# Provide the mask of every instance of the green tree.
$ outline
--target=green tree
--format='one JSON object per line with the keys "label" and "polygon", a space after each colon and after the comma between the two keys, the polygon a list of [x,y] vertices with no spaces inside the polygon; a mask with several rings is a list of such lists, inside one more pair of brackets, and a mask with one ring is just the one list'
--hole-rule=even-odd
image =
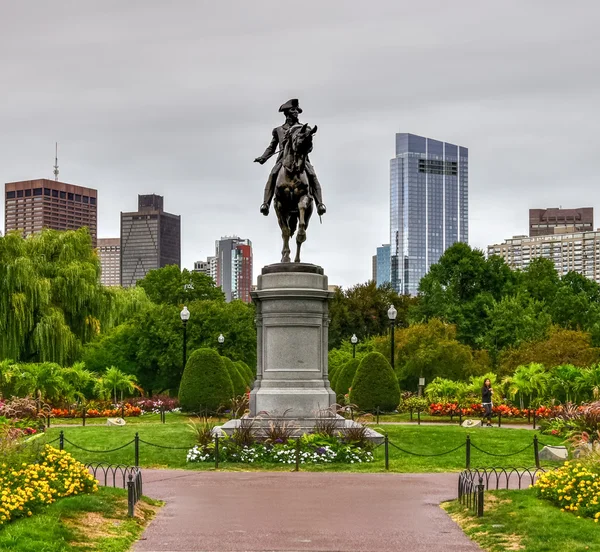
{"label": "green tree", "polygon": [[587,368],[581,369],[576,381],[575,388],[580,395],[587,399],[599,400],[600,396],[600,364],[595,364]]}
{"label": "green tree", "polygon": [[356,404],[361,410],[372,411],[378,408],[384,411],[392,411],[396,409],[400,400],[400,389],[395,375],[385,357],[381,353],[373,352],[366,355],[362,360],[359,365],[351,387],[350,396],[351,403]]}
{"label": "green tree", "polygon": [[179,307],[189,304],[193,301],[210,300],[224,301],[224,294],[215,284],[212,278],[202,273],[195,272],[185,269],[181,270],[177,265],[170,265],[165,267],[149,271],[145,277],[138,281],[136,285],[144,289],[150,300],[157,304],[166,304]]}
{"label": "green tree", "polygon": [[203,348],[195,350],[188,359],[181,382],[179,393],[179,400],[181,408],[186,412],[215,412],[221,407],[229,403],[234,394],[234,389],[231,379],[222,359],[215,350]]}
{"label": "green tree", "polygon": [[242,375],[248,387],[252,388],[256,377],[253,372],[247,364],[240,360],[235,363],[238,370]]}
{"label": "green tree", "polygon": [[[455,380],[466,380],[470,375],[481,373],[482,368],[475,363],[470,347],[457,341],[456,336],[456,327],[436,319],[431,319],[426,323],[416,324],[404,329],[397,330],[395,336],[395,366],[400,385],[404,389],[416,389],[419,377],[424,377],[426,381],[430,381],[437,377],[447,378]],[[390,342],[388,337],[380,337],[375,340],[376,350],[386,355],[390,349]]]}
{"label": "green tree", "polygon": [[584,367],[592,365],[600,360],[600,349],[593,347],[591,336],[588,332],[568,330],[554,326],[550,329],[547,339],[522,343],[519,347],[506,349],[501,353],[499,363],[499,373],[506,375],[512,374],[518,366],[537,362],[550,367],[566,364],[571,364],[578,367]]}
{"label": "green tree", "polygon": [[11,358],[18,362],[54,362],[68,366],[78,359],[81,347],[102,332],[126,319],[141,301],[145,301],[145,293],[103,287],[99,282],[100,264],[87,229],[62,232],[48,229],[24,239],[15,231],[0,238],[0,358]]}
{"label": "green tree", "polygon": [[551,371],[551,377],[550,386],[553,398],[557,399],[563,402],[577,401],[578,384],[581,382],[581,370],[571,364],[565,364],[554,367]]}
{"label": "green tree", "polygon": [[411,305],[415,304],[418,299],[408,296],[400,295],[389,285],[377,287],[374,281],[370,281],[364,284],[358,284],[344,291],[340,288],[336,288],[329,308],[331,319],[329,330],[329,349],[340,348],[344,343],[349,342],[353,334],[357,335],[359,342],[363,342],[372,336],[376,336],[387,332],[390,324],[387,314],[389,307],[393,303],[398,312],[396,324],[399,328],[407,325],[408,311]]}
{"label": "green tree", "polygon": [[518,394],[520,402],[520,407],[524,408],[526,398],[528,399],[527,406],[530,407],[534,405],[534,399],[545,399],[551,385],[551,374],[539,363],[531,363],[527,365],[520,366],[516,369],[514,374],[506,379],[508,386],[508,391],[513,400]]}

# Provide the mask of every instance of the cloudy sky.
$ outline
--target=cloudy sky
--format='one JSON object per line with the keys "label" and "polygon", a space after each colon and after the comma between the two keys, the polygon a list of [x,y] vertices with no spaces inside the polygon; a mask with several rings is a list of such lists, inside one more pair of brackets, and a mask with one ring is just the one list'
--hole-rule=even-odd
{"label": "cloudy sky", "polygon": [[136,210],[138,193],[164,194],[166,211],[182,215],[182,261],[187,267],[213,253],[215,238],[235,234],[253,240],[256,276],[261,266],[279,261],[280,237],[275,217],[259,215],[263,187],[271,166],[251,163],[269,143],[271,130],[283,121],[277,107],[292,96],[301,99],[303,121],[320,126],[311,158],[322,183],[328,214],[311,222],[303,260],[323,265],[331,283],[347,286],[371,278],[371,256],[378,245],[389,242],[389,160],[394,154],[394,133],[410,132],[466,146],[470,151],[470,244],[481,248],[527,230],[528,208],[594,206],[600,217],[599,169],[600,131],[600,4],[595,0],[506,0],[502,2],[374,0],[233,1],[83,0],[24,1],[0,0],[0,128],[1,182],[52,177],[55,140],[59,142],[60,180],[99,189],[99,237],[119,236],[119,211]]}

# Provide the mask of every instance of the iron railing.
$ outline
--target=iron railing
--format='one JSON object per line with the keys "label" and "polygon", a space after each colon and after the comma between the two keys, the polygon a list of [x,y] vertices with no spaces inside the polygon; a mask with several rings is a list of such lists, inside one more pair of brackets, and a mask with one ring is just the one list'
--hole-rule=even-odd
{"label": "iron railing", "polygon": [[474,512],[479,517],[483,516],[484,510],[484,494],[485,490],[516,489],[523,489],[535,484],[540,474],[546,472],[544,468],[539,467],[531,468],[505,468],[495,467],[493,468],[478,468],[465,470],[459,475],[458,486],[458,501]]}
{"label": "iron railing", "polygon": [[86,467],[101,486],[127,489],[128,493],[128,516],[134,517],[135,506],[142,496],[143,487],[142,482],[142,472],[138,467],[119,464],[111,464],[103,462],[96,463],[87,463]]}

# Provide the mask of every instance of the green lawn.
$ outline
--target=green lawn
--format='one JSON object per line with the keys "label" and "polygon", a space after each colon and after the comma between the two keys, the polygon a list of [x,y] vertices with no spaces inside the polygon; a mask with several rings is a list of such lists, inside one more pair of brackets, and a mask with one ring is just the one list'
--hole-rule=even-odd
{"label": "green lawn", "polygon": [[588,518],[583,519],[569,513],[562,512],[550,503],[537,498],[532,490],[522,491],[494,491],[485,493],[485,508],[484,517],[480,518],[475,517],[456,501],[443,504],[444,508],[463,529],[468,536],[488,552],[504,552],[508,550],[521,550],[525,552],[554,552],[559,551],[578,552],[600,550],[600,529],[594,521]]}
{"label": "green lawn", "polygon": [[32,517],[19,519],[0,528],[0,549],[4,552],[80,552],[92,550],[103,552],[123,552],[129,550],[132,543],[137,540],[160,503],[143,497],[136,507],[136,518],[127,518],[127,492],[123,490],[101,487],[97,493],[64,498],[36,513]]}
{"label": "green lawn", "polygon": [[[445,452],[465,443],[466,435],[470,435],[473,446],[471,452],[471,467],[530,467],[535,464],[532,446],[515,456],[503,457],[490,456],[476,450],[475,446],[495,454],[507,454],[518,451],[532,443],[534,432],[519,429],[475,428],[466,429],[458,426],[396,426],[386,425],[378,428],[382,432],[388,432],[390,443],[389,449],[390,471],[401,472],[430,472],[459,471],[465,468],[465,446],[449,454],[431,457],[411,455],[396,449],[393,445],[417,454],[437,454]],[[117,451],[106,453],[94,453],[81,450],[72,444],[91,450],[108,450],[117,448],[132,440],[138,431],[141,440],[166,447],[183,447],[183,450],[171,450],[140,443],[140,466],[147,467],[213,469],[213,463],[186,464],[187,449],[194,444],[193,436],[186,423],[149,424],[120,427],[93,426],[87,427],[50,428],[47,433],[48,441],[57,438],[61,428],[65,433],[65,449],[84,462],[104,461],[114,463],[132,464],[134,460],[134,448],[133,443]],[[341,464],[302,466],[302,470],[321,471],[384,471],[384,447],[380,446],[375,453],[376,461],[372,463],[347,465]],[[243,470],[252,469],[281,469],[289,470],[291,466],[261,465],[252,465],[221,463],[220,468]],[[543,442],[550,444],[560,444],[560,439],[542,435]]]}

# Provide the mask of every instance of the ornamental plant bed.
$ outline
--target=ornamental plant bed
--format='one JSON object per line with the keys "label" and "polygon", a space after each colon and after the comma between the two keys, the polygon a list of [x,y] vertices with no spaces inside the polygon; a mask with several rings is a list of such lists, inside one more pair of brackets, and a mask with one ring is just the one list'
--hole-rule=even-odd
{"label": "ornamental plant bed", "polygon": [[53,503],[59,498],[85,493],[92,493],[98,490],[97,482],[90,474],[85,466],[76,460],[65,451],[60,451],[47,444],[40,456],[39,463],[22,464],[21,466],[13,466],[5,464],[0,465],[0,526],[20,517],[29,516],[42,507]]}
{"label": "ornamental plant bed", "polygon": [[[373,462],[374,458],[371,446],[367,445],[360,446],[354,443],[344,443],[334,437],[328,437],[316,434],[310,434],[298,439],[269,443],[255,443],[247,445],[239,445],[230,438],[221,438],[219,445],[219,462],[226,462],[286,464],[295,464],[297,456],[300,464],[321,464],[340,463],[355,464]],[[189,450],[187,457],[187,462],[215,462],[215,443],[213,441],[205,445],[196,445]]]}

